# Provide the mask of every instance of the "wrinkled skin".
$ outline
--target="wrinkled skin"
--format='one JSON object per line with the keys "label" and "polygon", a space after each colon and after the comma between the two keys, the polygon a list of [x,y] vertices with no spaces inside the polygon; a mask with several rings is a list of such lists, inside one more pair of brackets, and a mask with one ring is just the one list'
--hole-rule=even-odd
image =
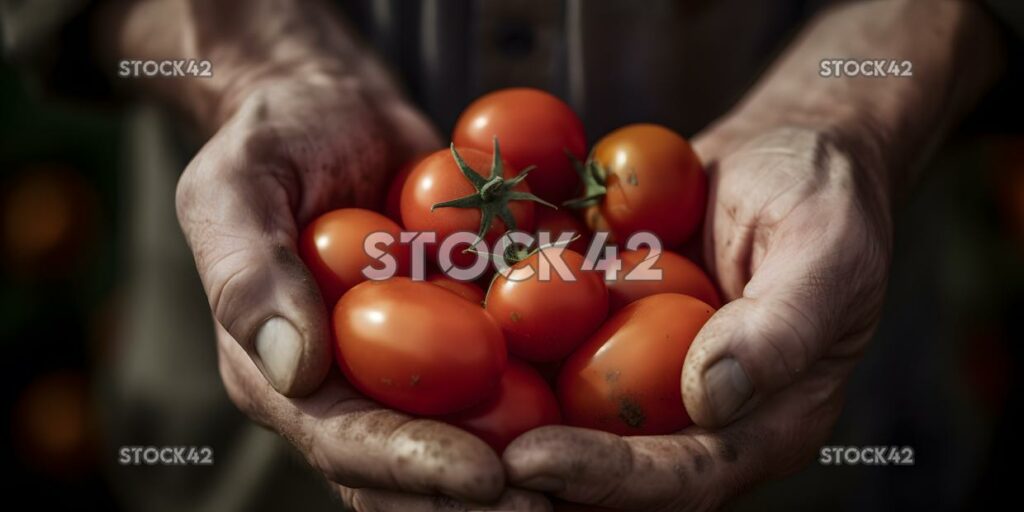
{"label": "wrinkled skin", "polygon": [[[911,183],[907,167],[973,104],[997,74],[1002,50],[994,24],[973,3],[950,0],[855,1],[815,18],[816,29],[800,35],[774,71],[745,98],[739,111],[762,120],[721,123],[694,142],[710,175],[710,191],[704,236],[706,261],[729,302],[708,322],[687,358],[681,383],[689,414],[699,426],[677,435],[627,438],[581,429],[545,426],[514,441],[500,460],[481,441],[455,428],[382,409],[354,393],[330,367],[325,306],[294,248],[299,228],[320,213],[336,207],[372,205],[382,194],[388,171],[416,152],[437,149],[440,142],[423,120],[399,95],[322,1],[177,2],[150,0],[119,5],[109,21],[107,58],[210,58],[216,70],[214,78],[132,81],[193,115],[211,138],[182,175],[177,194],[178,213],[217,321],[221,373],[232,400],[248,415],[292,441],[310,463],[334,483],[343,500],[358,510],[466,510],[474,500],[490,503],[483,509],[549,510],[545,497],[515,487],[553,493],[564,499],[646,511],[712,508],[755,482],[790,472],[812,456],[839,413],[843,384],[877,320],[891,246],[888,182]],[[897,55],[915,62],[913,78],[825,80],[813,73],[822,57]],[[727,353],[747,375],[748,386],[736,379],[705,385],[706,376]],[[297,353],[281,349],[288,339],[297,341]],[[867,129],[835,132],[829,128],[850,125]]]}
{"label": "wrinkled skin", "polygon": [[[843,386],[877,322],[889,263],[891,228],[883,198],[864,161],[845,151],[824,133],[785,126],[744,140],[713,132],[696,140],[696,148],[709,169],[711,181],[709,214],[705,228],[705,253],[712,272],[729,300],[708,322],[695,341],[684,365],[682,388],[688,412],[698,425],[676,435],[620,437],[605,432],[567,427],[545,427],[518,438],[503,454],[510,482],[572,501],[634,510],[667,511],[713,508],[754,482],[793,471],[812,458],[827,437],[841,408]],[[732,410],[703,383],[706,370],[727,355],[737,359],[753,382],[753,394],[739,410]]]}
{"label": "wrinkled skin", "polygon": [[[372,206],[382,195],[390,170],[405,157],[439,145],[436,135],[419,114],[401,102],[340,94],[350,82],[332,77],[301,84],[286,82],[248,91],[237,110],[191,162],[178,184],[177,203],[179,218],[193,252],[216,319],[221,374],[231,400],[251,418],[286,437],[335,486],[343,500],[361,511],[392,510],[465,510],[471,502],[484,502],[499,509],[546,510],[549,504],[538,494],[506,489],[501,461],[485,443],[456,427],[387,410],[358,394],[331,366],[327,310],[308,271],[295,252],[299,229],[325,210],[349,206]],[[283,373],[268,368],[255,346],[259,331],[268,317],[284,317],[302,336],[296,371]]]}
{"label": "wrinkled skin", "polygon": [[[756,483],[791,473],[811,460],[828,437],[841,409],[845,384],[878,322],[889,268],[892,239],[891,205],[908,192],[916,178],[919,161],[971,107],[999,73],[1001,49],[992,21],[974,3],[951,0],[849,1],[818,15],[735,109],[694,139],[694,148],[708,171],[710,187],[703,236],[705,262],[728,302],[705,324],[688,353],[680,380],[686,408],[696,425],[675,435],[625,437],[585,429],[546,427],[519,437],[503,454],[509,485],[551,493],[564,500],[646,512],[713,509]],[[914,77],[896,79],[851,78],[824,80],[812,70],[830,55],[870,55],[880,53],[898,54],[914,62]]]}

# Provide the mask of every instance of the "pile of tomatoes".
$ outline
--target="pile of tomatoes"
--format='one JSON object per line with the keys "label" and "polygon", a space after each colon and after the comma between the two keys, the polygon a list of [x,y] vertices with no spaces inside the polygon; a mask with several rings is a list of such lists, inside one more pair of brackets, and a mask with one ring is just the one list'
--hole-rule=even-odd
{"label": "pile of tomatoes", "polygon": [[[303,230],[299,249],[333,312],[333,335],[338,363],[345,376],[361,392],[388,407],[449,422],[478,435],[500,453],[517,435],[542,425],[563,424],[593,428],[624,435],[672,433],[690,424],[681,396],[680,375],[689,345],[720,302],[716,288],[697,264],[673,251],[693,237],[702,219],[707,193],[706,175],[687,140],[663,126],[648,124],[628,125],[605,136],[587,152],[582,123],[570,107],[550,94],[532,89],[506,89],[483,96],[468,107],[457,121],[451,147],[415,158],[396,173],[383,213],[346,208],[324,214]],[[516,233],[536,236],[517,242]]]}

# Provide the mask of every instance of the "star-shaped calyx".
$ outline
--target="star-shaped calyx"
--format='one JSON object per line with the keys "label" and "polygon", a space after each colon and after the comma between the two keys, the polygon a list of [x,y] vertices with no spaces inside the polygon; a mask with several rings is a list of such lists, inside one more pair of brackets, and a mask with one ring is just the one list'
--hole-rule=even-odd
{"label": "star-shaped calyx", "polygon": [[451,153],[460,171],[475,188],[475,192],[463,197],[434,204],[430,210],[447,207],[466,208],[478,208],[481,213],[480,227],[473,245],[482,240],[490,229],[494,217],[500,217],[507,230],[516,230],[516,221],[509,208],[509,202],[522,200],[533,201],[552,208],[558,208],[529,192],[514,190],[517,185],[522,182],[535,167],[531,166],[524,169],[515,177],[507,180],[503,178],[504,170],[497,136],[494,140],[493,160],[489,176],[485,177],[474,171],[461,157],[453,144],[451,146]]}
{"label": "star-shaped calyx", "polygon": [[581,181],[583,186],[583,191],[580,197],[563,202],[563,206],[576,209],[589,207],[598,203],[604,196],[607,192],[606,182],[607,176],[607,170],[591,157],[587,159],[586,163],[580,162],[577,158],[567,151],[566,153]]}

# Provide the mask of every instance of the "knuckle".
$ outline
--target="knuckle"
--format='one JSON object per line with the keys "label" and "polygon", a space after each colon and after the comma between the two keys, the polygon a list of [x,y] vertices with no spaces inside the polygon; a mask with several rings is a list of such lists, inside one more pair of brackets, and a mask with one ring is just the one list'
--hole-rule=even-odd
{"label": "knuckle", "polygon": [[212,155],[215,151],[204,147],[186,167],[179,178],[175,192],[176,208],[179,219],[185,220],[189,218],[189,214],[193,213],[195,207],[205,200],[204,194],[211,193],[217,189],[216,182],[223,179],[226,172],[229,167],[219,164],[219,159]]}
{"label": "knuckle", "polygon": [[228,250],[211,261],[199,265],[202,280],[206,284],[208,297],[212,313],[225,329],[235,337],[237,341],[247,348],[255,325],[250,326],[244,325],[250,303],[261,295],[260,285],[261,275],[258,270],[260,266],[255,263],[249,251],[241,250]]}
{"label": "knuckle", "polygon": [[819,322],[801,308],[784,299],[776,300],[773,307],[753,308],[748,318],[748,325],[753,332],[752,341],[761,345],[762,350],[770,350],[770,357],[775,360],[775,371],[785,374],[789,382],[795,380],[817,357],[816,347],[821,344]]}
{"label": "knuckle", "polygon": [[244,238],[211,234],[196,241],[193,250],[200,276],[206,290],[211,310],[217,321],[243,345],[248,348],[255,330],[269,313],[257,306],[275,294],[274,283],[283,279],[301,286],[292,298],[301,303],[314,307],[319,299],[319,291],[307,276],[297,256],[292,256],[290,248],[274,245],[268,248],[255,246]]}
{"label": "knuckle", "polygon": [[184,215],[196,201],[195,197],[197,188],[194,168],[191,164],[180,176],[175,189],[175,197],[176,213],[179,219],[183,219]]}

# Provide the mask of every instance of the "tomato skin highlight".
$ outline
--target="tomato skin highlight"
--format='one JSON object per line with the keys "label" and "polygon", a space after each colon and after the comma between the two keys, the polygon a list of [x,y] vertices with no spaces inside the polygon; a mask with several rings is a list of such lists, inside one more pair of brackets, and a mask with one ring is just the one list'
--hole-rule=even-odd
{"label": "tomato skin highlight", "polygon": [[662,279],[653,281],[626,279],[635,268],[651,255],[650,248],[641,250],[622,250],[619,255],[622,262],[622,267],[615,280],[607,283],[609,291],[610,311],[614,312],[639,299],[660,293],[676,293],[693,296],[716,309],[722,305],[716,288],[707,275],[692,261],[672,251],[664,250],[658,252],[656,261],[651,268],[662,270]]}
{"label": "tomato skin highlight", "polygon": [[400,226],[383,215],[369,210],[354,208],[345,208],[328,212],[317,218],[301,232],[298,249],[300,256],[310,270],[319,286],[328,309],[331,309],[344,292],[367,279],[361,270],[370,264],[375,268],[383,268],[383,264],[368,256],[364,249],[365,238],[373,232],[388,232],[394,237],[395,242],[385,250],[397,260],[396,276],[408,275],[411,262],[408,247],[399,242]]}
{"label": "tomato skin highlight", "polygon": [[432,273],[426,279],[427,282],[443,288],[477,305],[482,305],[485,295],[483,290],[472,282],[462,281],[457,280],[442,273]]}
{"label": "tomato skin highlight", "polygon": [[367,281],[351,289],[338,302],[333,315],[333,322],[339,366],[349,381],[361,392],[384,405],[409,413],[423,415],[446,415],[472,407],[494,393],[506,366],[507,356],[505,344],[497,324],[480,307],[434,284],[414,281],[408,278],[395,278],[385,281]]}
{"label": "tomato skin highlight", "polygon": [[[552,247],[543,249],[514,265],[509,276],[498,274],[488,291],[485,307],[502,328],[510,353],[530,362],[551,362],[565,357],[599,327],[607,315],[608,305],[608,291],[600,274],[580,270],[584,257],[572,250]],[[553,260],[560,256],[574,277],[574,281],[563,280],[552,267],[549,280],[540,280],[540,258],[545,257]],[[534,268],[533,276],[523,279],[530,267]]]}
{"label": "tomato skin highlight", "polygon": [[635,232],[650,231],[659,237],[664,247],[675,247],[687,241],[696,231],[703,218],[707,197],[707,178],[698,157],[685,139],[668,128],[652,124],[635,124],[617,129],[598,141],[592,152],[592,158],[607,170],[606,194],[594,212],[587,212],[585,217],[594,232],[605,226],[609,227],[617,241],[624,242]]}
{"label": "tomato skin highlight", "polygon": [[586,138],[582,122],[567,104],[547,92],[530,88],[508,88],[489,93],[477,99],[464,110],[456,122],[452,137],[456,146],[473,148],[483,151],[490,151],[493,138],[497,136],[501,145],[502,154],[517,171],[534,164],[538,168],[527,177],[531,190],[541,198],[557,204],[572,197],[578,187],[578,178],[566,153],[566,149],[579,160],[586,158]]}
{"label": "tomato skin highlight", "polygon": [[486,442],[499,454],[518,436],[532,429],[547,425],[560,424],[561,416],[555,396],[542,377],[530,366],[514,359],[510,359],[495,394],[477,405],[467,410],[441,419],[472,433]]}
{"label": "tomato skin highlight", "polygon": [[[476,191],[459,169],[449,149],[433,152],[413,168],[402,189],[401,200],[402,225],[409,231],[428,231],[436,233],[437,242],[427,246],[426,254],[437,262],[437,250],[445,238],[457,232],[477,233],[480,227],[481,213],[479,209],[450,207],[431,210],[434,204],[472,194]],[[518,230],[530,232],[534,225],[534,203],[530,201],[514,201],[508,204]],[[456,148],[463,159],[476,173],[485,176],[490,172],[493,154],[469,148]],[[452,261],[458,266],[468,266],[476,260],[476,255],[461,252],[468,244],[455,246],[451,253]],[[490,248],[506,230],[504,223],[496,217],[484,238]],[[504,176],[507,180],[518,175],[518,169],[505,162]],[[514,190],[531,192],[525,181],[516,186]]]}
{"label": "tomato skin highlight", "polygon": [[550,233],[552,243],[556,241],[561,233],[575,232],[578,237],[566,247],[580,254],[586,254],[590,240],[591,234],[587,226],[568,211],[564,209],[555,210],[548,208],[539,208],[536,212],[535,232],[539,233],[543,231]]}
{"label": "tomato skin highlight", "polygon": [[687,351],[696,335],[715,311],[710,306],[692,297],[678,294],[657,294],[642,299],[629,305],[614,315],[587,341],[568,358],[559,375],[557,393],[565,424],[601,430],[620,435],[659,435],[677,432],[692,423],[684,407],[681,390],[681,374]]}

